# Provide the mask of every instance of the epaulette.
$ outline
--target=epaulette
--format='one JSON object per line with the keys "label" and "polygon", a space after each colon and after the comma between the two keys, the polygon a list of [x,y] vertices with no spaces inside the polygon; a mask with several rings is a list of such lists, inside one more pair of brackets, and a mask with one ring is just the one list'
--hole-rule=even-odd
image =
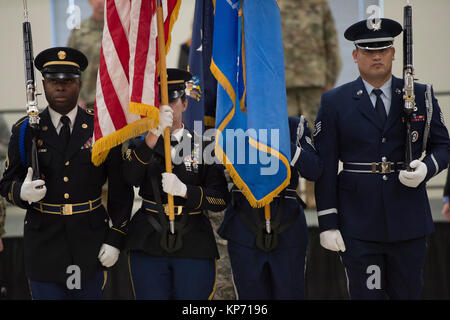
{"label": "epaulette", "polygon": [[88,115],[94,116],[95,112],[93,108],[86,108],[85,110]]}
{"label": "epaulette", "polygon": [[24,117],[18,120],[19,121],[15,123],[17,124],[14,124],[14,127],[17,127],[21,125],[28,117],[29,116],[24,116]]}

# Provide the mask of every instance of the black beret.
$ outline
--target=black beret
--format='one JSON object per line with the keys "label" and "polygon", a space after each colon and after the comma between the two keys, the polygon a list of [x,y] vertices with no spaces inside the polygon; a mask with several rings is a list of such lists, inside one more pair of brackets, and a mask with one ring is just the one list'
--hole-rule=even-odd
{"label": "black beret", "polygon": [[42,74],[44,78],[75,78],[80,77],[82,71],[84,71],[88,65],[88,61],[85,55],[80,51],[76,49],[67,47],[55,47],[44,50],[35,57],[34,63],[36,67]]}
{"label": "black beret", "polygon": [[402,26],[397,22],[393,20],[385,18],[379,19],[368,19],[357,22],[345,30],[344,37],[348,40],[353,41],[356,46],[363,49],[372,50],[377,50],[387,48],[393,45],[394,38],[402,32]]}

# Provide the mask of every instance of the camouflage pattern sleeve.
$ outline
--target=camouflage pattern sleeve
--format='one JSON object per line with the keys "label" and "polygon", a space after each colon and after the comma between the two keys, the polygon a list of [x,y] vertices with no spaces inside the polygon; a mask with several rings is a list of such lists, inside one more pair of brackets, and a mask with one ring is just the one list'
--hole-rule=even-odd
{"label": "camouflage pattern sleeve", "polygon": [[287,88],[298,88],[313,87],[322,88],[328,86],[333,86],[341,67],[336,29],[334,25],[334,20],[327,0],[310,0],[306,1],[290,0],[279,1],[284,51],[285,69],[286,84]]}
{"label": "camouflage pattern sleeve", "polygon": [[4,198],[0,196],[0,238],[6,233],[4,228],[5,224],[6,214],[6,207],[5,200]]}
{"label": "camouflage pattern sleeve", "polygon": [[88,60],[88,66],[81,76],[82,85],[82,89],[80,93],[79,100],[85,102],[88,106],[93,107],[95,101],[96,89],[97,74],[100,58],[100,53],[104,23],[90,18],[81,21],[80,29],[73,29],[68,41],[67,46],[72,47],[79,50],[85,54]]}
{"label": "camouflage pattern sleeve", "polygon": [[342,62],[339,49],[338,36],[336,29],[335,22],[330,8],[326,0],[325,0],[324,7],[324,33],[326,49],[326,62],[327,66],[326,73],[326,87],[330,88],[334,87],[337,79],[342,68]]}

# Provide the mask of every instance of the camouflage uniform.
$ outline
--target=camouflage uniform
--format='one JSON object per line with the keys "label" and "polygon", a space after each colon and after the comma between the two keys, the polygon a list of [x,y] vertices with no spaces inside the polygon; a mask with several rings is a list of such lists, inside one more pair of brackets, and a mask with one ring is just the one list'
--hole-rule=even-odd
{"label": "camouflage uniform", "polygon": [[73,29],[68,41],[67,46],[80,50],[85,54],[89,62],[88,66],[81,76],[82,84],[82,89],[79,96],[79,100],[85,102],[89,107],[93,107],[95,102],[96,91],[97,73],[99,64],[104,22],[95,20],[91,17],[81,22],[80,29]]}
{"label": "camouflage uniform", "polygon": [[[7,153],[7,149],[10,136],[6,123],[2,115],[0,115],[0,175],[2,177],[5,166],[5,161]],[[0,239],[5,233],[5,228],[4,230],[6,215],[6,202],[4,198],[0,196]]]}
{"label": "camouflage uniform", "polygon": [[327,0],[279,0],[281,16],[284,50],[286,84],[288,96],[288,106],[289,116],[298,116],[304,114],[309,123],[314,123],[314,119],[318,109],[323,88],[328,87],[333,87],[341,69],[342,64],[339,52],[338,39],[333,17],[330,9]]}
{"label": "camouflage uniform", "polygon": [[0,238],[6,233],[4,228],[5,224],[6,214],[6,203],[4,198],[2,197],[0,197]]}
{"label": "camouflage uniform", "polygon": [[217,234],[217,230],[221,224],[224,216],[224,211],[218,212],[209,212],[209,216],[212,227],[213,228],[216,241],[220,256],[220,259],[218,260],[217,271],[216,288],[213,300],[235,300],[236,298],[234,286],[232,278],[232,273],[230,261],[227,246],[227,240],[223,239]]}
{"label": "camouflage uniform", "polygon": [[[333,17],[327,0],[282,0],[278,2],[280,7],[284,52],[287,95],[288,115],[298,117],[303,114],[308,122],[313,125],[320,104],[320,100],[324,89],[333,87],[341,69],[342,63],[339,51],[338,38]],[[305,200],[309,208],[315,208],[314,187],[313,182],[305,181]]]}

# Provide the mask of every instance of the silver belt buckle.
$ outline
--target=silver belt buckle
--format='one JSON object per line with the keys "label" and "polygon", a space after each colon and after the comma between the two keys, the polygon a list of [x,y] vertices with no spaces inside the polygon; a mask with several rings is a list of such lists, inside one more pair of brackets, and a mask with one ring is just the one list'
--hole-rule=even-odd
{"label": "silver belt buckle", "polygon": [[382,158],[381,167],[381,173],[383,174],[387,173],[391,173],[391,162],[387,162],[385,157]]}

